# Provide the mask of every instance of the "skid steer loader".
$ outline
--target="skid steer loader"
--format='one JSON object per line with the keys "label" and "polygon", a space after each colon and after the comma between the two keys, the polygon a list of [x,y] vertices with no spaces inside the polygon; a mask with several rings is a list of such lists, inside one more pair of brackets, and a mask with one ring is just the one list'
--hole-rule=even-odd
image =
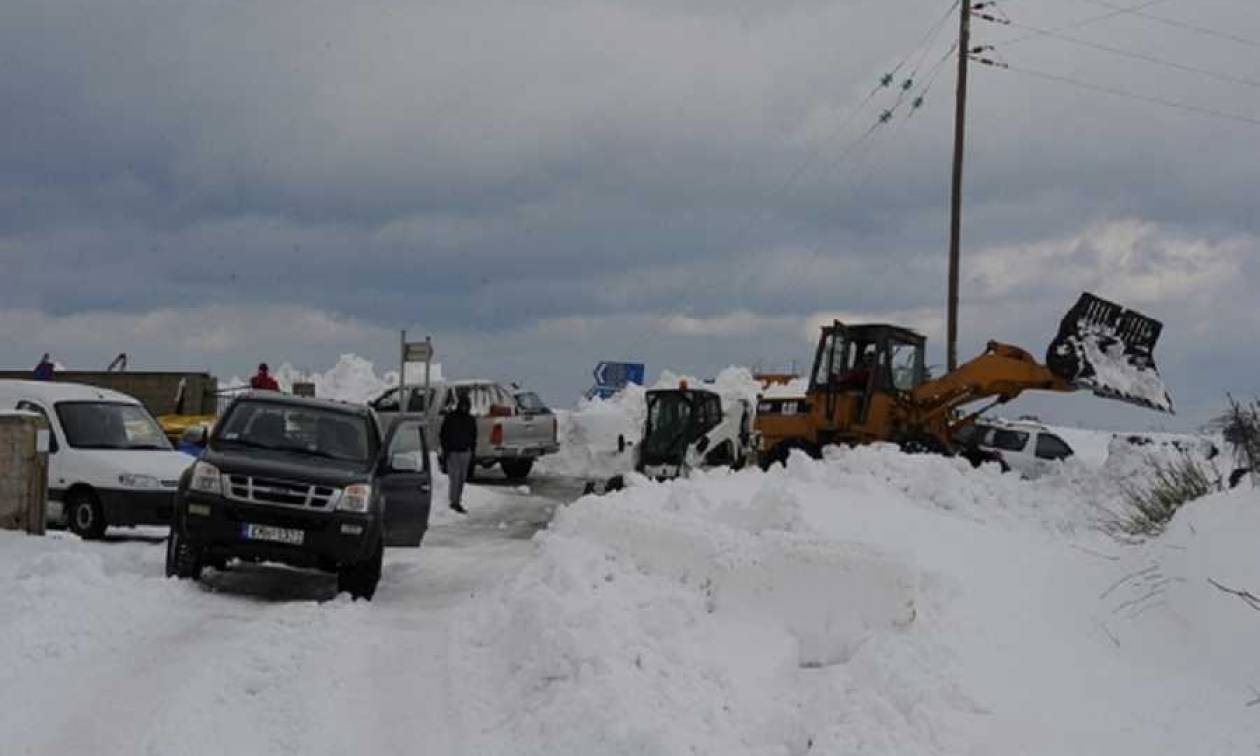
{"label": "skid steer loader", "polygon": [[[760,441],[754,429],[754,406],[746,399],[724,399],[717,392],[702,388],[692,388],[683,380],[677,388],[652,389],[646,392],[646,416],[641,438],[634,450],[634,471],[659,481],[685,477],[694,469],[718,467],[742,468],[748,464],[756,464]],[[601,485],[590,481],[586,487],[586,493],[620,490],[624,485],[624,478],[618,474]],[[618,439],[619,450],[624,452],[630,445],[623,437]]]}
{"label": "skid steer loader", "polygon": [[[907,328],[884,324],[846,325],[837,321],[823,327],[804,404],[796,414],[758,414],[757,429],[762,436],[762,465],[785,460],[794,448],[818,457],[824,445],[892,442],[909,451],[958,452],[955,435],[992,406],[1012,400],[1027,390],[1066,392],[1087,389],[1100,396],[1172,413],[1172,401],[1156,369],[1152,351],[1163,326],[1157,321],[1086,292],[1062,320],[1057,334],[1047,349],[1045,365],[1019,347],[991,341],[982,354],[939,377],[929,378],[924,364],[925,338]],[[962,407],[984,399],[992,400],[975,411],[963,412]]]}

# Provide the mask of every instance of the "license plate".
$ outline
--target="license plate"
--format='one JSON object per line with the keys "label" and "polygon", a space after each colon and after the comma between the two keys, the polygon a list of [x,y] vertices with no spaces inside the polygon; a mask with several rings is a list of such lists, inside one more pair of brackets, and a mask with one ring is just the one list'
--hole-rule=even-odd
{"label": "license plate", "polygon": [[242,537],[249,540],[261,540],[293,545],[302,545],[304,538],[304,531],[297,529],[291,529],[253,524],[242,524]]}

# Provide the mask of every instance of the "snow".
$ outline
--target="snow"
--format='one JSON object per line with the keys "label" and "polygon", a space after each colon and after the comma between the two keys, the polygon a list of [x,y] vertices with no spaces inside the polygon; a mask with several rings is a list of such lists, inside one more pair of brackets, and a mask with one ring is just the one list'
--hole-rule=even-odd
{"label": "snow", "polygon": [[785,383],[774,383],[767,386],[762,393],[762,399],[795,399],[805,397],[808,392],[809,380],[804,377],[796,377]]}
{"label": "snow", "polygon": [[1125,345],[1110,326],[1082,320],[1077,323],[1076,334],[1058,346],[1061,352],[1074,351],[1077,362],[1093,369],[1091,374],[1075,378],[1077,384],[1091,388],[1104,395],[1124,397],[1170,413],[1174,410],[1171,397],[1164,383],[1152,365],[1138,364],[1125,353]]}
{"label": "snow", "polygon": [[663,485],[632,476],[627,491],[583,499],[562,511],[538,540],[538,554],[496,594],[469,608],[465,660],[495,692],[477,718],[492,723],[472,742],[477,753],[821,753],[928,754],[1241,752],[1256,747],[1260,722],[1246,705],[1260,676],[1260,661],[1252,652],[1260,613],[1207,582],[1210,577],[1238,590],[1260,591],[1260,565],[1253,557],[1260,505],[1251,490],[1223,494],[1189,505],[1163,537],[1133,546],[1116,543],[1093,526],[1118,504],[1118,491],[1099,470],[1065,464],[1058,474],[1034,482],[940,457],[903,455],[891,448],[838,449],[823,462],[793,456],[786,470],[715,471]]}
{"label": "snow", "polygon": [[112,530],[109,542],[84,542],[61,532],[38,538],[0,530],[0,740],[3,753],[43,756],[162,754],[364,754],[469,753],[462,738],[479,727],[461,708],[481,692],[464,687],[465,670],[453,664],[464,628],[457,622],[457,608],[519,568],[534,550],[528,538],[550,515],[554,500],[476,484],[465,490],[469,516],[456,516],[445,508],[445,478],[436,480],[434,517],[423,549],[388,549],[381,586],[371,605],[335,595],[335,580],[327,575],[267,565],[238,566],[225,573],[209,571],[202,585],[163,578],[164,529]]}
{"label": "snow", "polygon": [[[422,550],[389,550],[382,584],[372,604],[336,597],[329,577],[271,566],[239,566],[197,585],[162,578],[162,529],[114,532],[113,542],[83,542],[64,533],[38,538],[0,531],[0,739],[7,754],[407,753],[530,754],[1120,754],[1250,753],[1260,741],[1260,658],[1253,651],[1260,629],[1260,562],[1255,557],[1260,495],[1246,487],[1188,503],[1159,537],[1137,542],[1113,540],[1104,525],[1124,513],[1124,490],[1148,479],[1154,462],[1186,456],[1216,465],[1209,437],[1110,434],[1076,429],[1068,442],[1090,448],[1034,481],[933,455],[904,455],[889,445],[828,449],[822,461],[794,453],[785,468],[706,471],[664,484],[629,474],[625,491],[576,499],[552,477],[538,475],[526,486],[473,484],[466,491],[467,518],[447,510],[445,476],[435,478],[432,526]],[[558,415],[565,448],[555,469],[617,465],[616,435],[638,440],[645,389],[631,387],[609,400],[591,400]],[[365,391],[371,367],[344,358],[328,386]],[[728,397],[748,398],[750,375],[726,371],[712,384]]]}
{"label": "snow", "polygon": [[[360,403],[365,403],[399,384],[397,370],[387,370],[378,376],[373,362],[354,354],[342,354],[332,368],[323,372],[305,372],[286,362],[272,369],[271,373],[283,391],[291,391],[293,383],[302,382],[314,383],[317,397]],[[422,383],[424,379],[423,364],[408,363],[408,382]],[[434,363],[430,369],[430,381],[435,382],[443,380],[442,364]],[[227,382],[227,386],[248,386],[248,378],[234,377]]]}

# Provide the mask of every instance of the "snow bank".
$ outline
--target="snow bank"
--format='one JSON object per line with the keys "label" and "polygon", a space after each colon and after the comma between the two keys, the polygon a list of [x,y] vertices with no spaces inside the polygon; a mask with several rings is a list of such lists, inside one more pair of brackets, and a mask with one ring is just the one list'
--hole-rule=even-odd
{"label": "snow bank", "polygon": [[539,458],[536,469],[543,474],[606,478],[633,469],[633,454],[628,450],[622,453],[618,448],[618,437],[624,437],[627,442],[637,443],[640,438],[646,413],[645,390],[638,385],[630,384],[609,399],[595,398],[581,399],[574,410],[555,410],[557,421],[557,434],[560,446],[559,453]]}
{"label": "snow bank", "polygon": [[785,383],[777,383],[769,385],[762,393],[762,397],[766,399],[792,399],[805,397],[809,388],[809,379],[804,377],[796,377]]}
{"label": "snow bank", "polygon": [[[398,371],[388,370],[378,376],[373,362],[354,354],[342,354],[335,365],[327,371],[311,373],[300,370],[287,362],[270,371],[283,391],[291,391],[293,384],[299,382],[314,383],[317,397],[360,403],[373,399],[385,391],[398,385]],[[423,382],[423,365],[409,364],[407,380],[411,382]],[[430,381],[443,381],[441,364],[434,364],[431,368]],[[233,376],[228,382],[229,386],[248,386],[248,379]]]}
{"label": "snow bank", "polygon": [[536,556],[515,578],[468,610],[463,665],[477,673],[473,684],[496,690],[476,717],[488,724],[471,749],[479,753],[806,753],[936,754],[1233,752],[1252,748],[1260,735],[1260,721],[1246,705],[1260,676],[1260,660],[1252,654],[1260,613],[1206,580],[1260,594],[1260,564],[1253,555],[1260,510],[1253,491],[1217,496],[1188,506],[1163,538],[1139,545],[1118,545],[1090,525],[1119,503],[1118,492],[1087,465],[1063,465],[1058,473],[1032,482],[936,456],[906,456],[887,446],[834,450],[821,462],[794,455],[785,469],[708,472],[662,485],[633,475],[625,492],[582,499],[558,513],[549,531],[538,536]]}
{"label": "snow bank", "polygon": [[1213,478],[1227,480],[1233,465],[1222,438],[1206,435],[1176,434],[1124,434],[1116,433],[1109,443],[1106,467],[1107,475],[1114,482],[1125,489],[1144,488],[1156,470],[1172,468],[1188,460],[1203,468]]}

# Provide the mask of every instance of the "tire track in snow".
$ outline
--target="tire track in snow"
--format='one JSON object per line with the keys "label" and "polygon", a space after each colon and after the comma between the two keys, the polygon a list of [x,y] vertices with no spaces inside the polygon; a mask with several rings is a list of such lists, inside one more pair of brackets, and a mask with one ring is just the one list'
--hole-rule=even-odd
{"label": "tire track in snow", "polygon": [[[121,548],[135,551],[121,569],[107,570],[86,582],[62,581],[58,600],[50,602],[32,588],[27,607],[36,614],[24,637],[47,627],[54,637],[51,649],[30,648],[7,667],[0,655],[0,680],[8,691],[26,689],[24,698],[0,708],[0,732],[7,754],[120,754],[298,753],[305,754],[466,752],[466,697],[482,695],[467,686],[451,648],[460,631],[456,609],[518,568],[534,549],[526,538],[547,521],[558,501],[516,489],[483,489],[470,518],[438,517],[422,550],[389,550],[376,602],[352,603],[345,596],[324,602],[336,590],[330,577],[269,566],[241,565],[224,574],[211,573],[202,587],[161,578],[161,544],[58,543],[66,554],[117,563]],[[93,625],[67,637],[51,629],[86,620]]]}

